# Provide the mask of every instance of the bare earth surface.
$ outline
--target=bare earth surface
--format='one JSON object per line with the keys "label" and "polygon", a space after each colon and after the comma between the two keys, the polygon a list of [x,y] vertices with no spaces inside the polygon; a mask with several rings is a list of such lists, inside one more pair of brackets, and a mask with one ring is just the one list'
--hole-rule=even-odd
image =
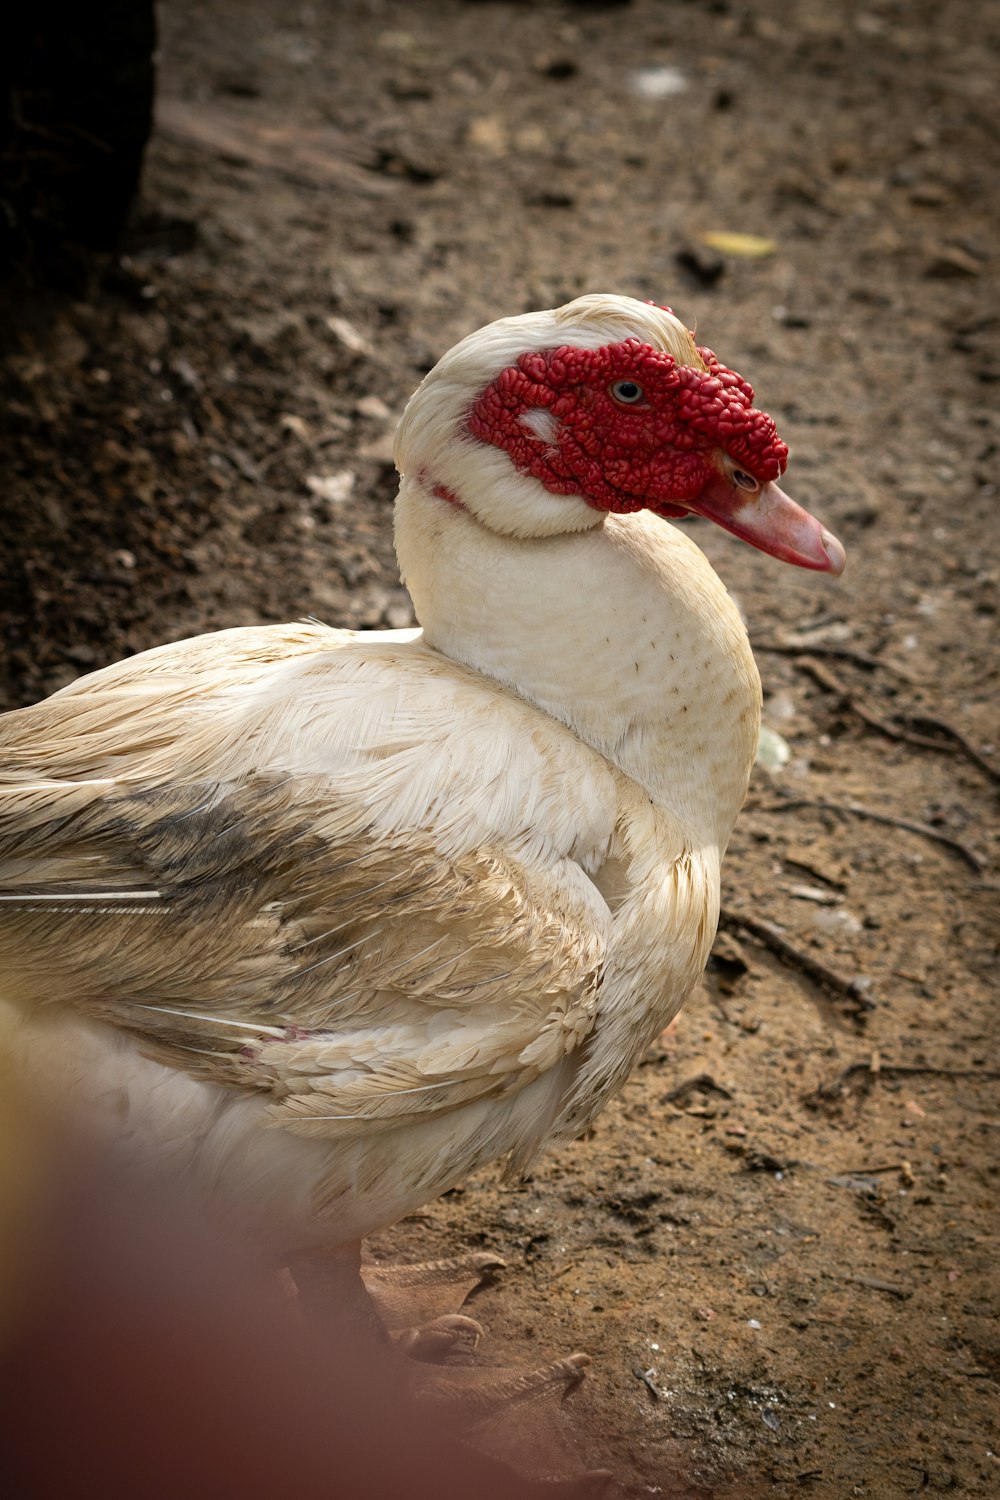
{"label": "bare earth surface", "polygon": [[[24,309],[2,382],[13,437],[4,443],[3,706],[32,700],[87,670],[161,641],[226,625],[306,616],[370,627],[411,623],[392,560],[390,430],[416,379],[455,338],[498,315],[556,303],[585,290],[616,290],[670,302],[755,388],[793,450],[787,487],[843,538],[850,566],[839,583],[792,571],[700,523],[693,531],[746,613],[765,684],[767,721],[792,750],[783,769],[757,770],[724,874],[728,924],[702,988],[588,1139],[548,1155],[529,1184],[503,1191],[488,1174],[382,1238],[375,1249],[413,1258],[487,1246],[510,1268],[475,1304],[495,1359],[589,1351],[595,1365],[565,1411],[588,1462],[610,1467],[628,1497],[997,1495],[1000,1491],[998,1407],[996,930],[997,469],[995,266],[997,7],[963,0],[564,4],[163,0],[160,122],[123,258],[105,265],[91,293],[39,313]],[[775,253],[758,260],[705,247],[706,230],[770,237]],[[777,929],[793,949],[788,963],[762,942]],[[848,805],[920,828],[832,810]]]}

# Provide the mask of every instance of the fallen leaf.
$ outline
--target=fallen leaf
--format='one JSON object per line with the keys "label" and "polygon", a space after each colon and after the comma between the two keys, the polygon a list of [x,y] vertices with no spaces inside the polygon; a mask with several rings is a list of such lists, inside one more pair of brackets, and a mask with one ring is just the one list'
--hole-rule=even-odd
{"label": "fallen leaf", "polygon": [[707,231],[699,236],[701,243],[724,254],[741,258],[754,259],[765,258],[775,253],[777,246],[776,242],[770,239],[750,234],[732,231]]}

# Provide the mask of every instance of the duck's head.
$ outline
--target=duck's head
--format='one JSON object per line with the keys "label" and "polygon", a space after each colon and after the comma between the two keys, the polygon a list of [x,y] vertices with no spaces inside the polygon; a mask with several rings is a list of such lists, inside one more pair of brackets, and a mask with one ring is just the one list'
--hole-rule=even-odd
{"label": "duck's head", "polygon": [[402,474],[414,477],[444,503],[462,507],[495,533],[537,538],[599,525],[602,515],[648,509],[661,516],[703,515],[767,553],[804,568],[840,574],[846,558],[839,541],[777,486],[789,454],[769,416],[754,408],[751,385],[719,362],[668,309],[621,296],[593,294],[554,310],[498,320],[460,342],[437,363],[408,404],[396,440],[396,463]]}

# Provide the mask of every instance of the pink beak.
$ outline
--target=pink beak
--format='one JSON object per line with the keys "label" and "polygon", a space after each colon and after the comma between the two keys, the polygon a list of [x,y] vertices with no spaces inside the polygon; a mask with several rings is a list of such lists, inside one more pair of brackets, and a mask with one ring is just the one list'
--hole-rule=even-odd
{"label": "pink beak", "polygon": [[814,517],[797,504],[773,482],[764,483],[755,493],[742,489],[726,474],[721,474],[687,508],[713,521],[755,547],[793,565],[838,575],[844,570],[846,555],[840,542]]}

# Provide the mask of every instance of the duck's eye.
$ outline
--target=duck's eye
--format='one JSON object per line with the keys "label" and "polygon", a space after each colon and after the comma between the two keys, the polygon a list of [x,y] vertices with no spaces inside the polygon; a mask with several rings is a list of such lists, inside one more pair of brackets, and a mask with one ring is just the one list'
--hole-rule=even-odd
{"label": "duck's eye", "polygon": [[613,399],[621,404],[634,405],[642,401],[644,395],[642,387],[633,380],[620,380],[612,384],[609,388],[609,392]]}
{"label": "duck's eye", "polygon": [[746,491],[754,492],[759,489],[759,483],[754,477],[742,470],[736,469],[732,473],[732,477],[735,484]]}

